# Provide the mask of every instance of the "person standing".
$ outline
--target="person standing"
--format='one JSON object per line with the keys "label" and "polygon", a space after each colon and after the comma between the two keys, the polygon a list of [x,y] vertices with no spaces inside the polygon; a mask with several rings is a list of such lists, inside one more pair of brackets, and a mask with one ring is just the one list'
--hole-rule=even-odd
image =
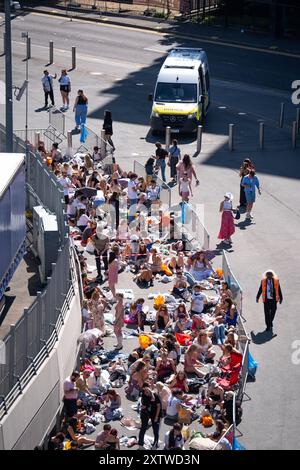
{"label": "person standing", "polygon": [[166,158],[168,157],[168,153],[164,148],[163,150],[162,145],[160,142],[156,142],[155,147],[156,145],[156,154],[155,152],[156,158],[156,166],[161,169],[162,180],[165,182],[166,182],[165,170],[166,170]]}
{"label": "person standing", "polygon": [[148,423],[150,418],[154,436],[154,441],[152,447],[153,450],[158,448],[159,439],[159,435],[160,421],[162,417],[162,404],[159,395],[151,390],[149,383],[145,382],[142,387],[141,404],[141,426],[140,430],[138,443],[141,449],[144,445],[144,437],[148,427]]}
{"label": "person standing", "polygon": [[111,138],[113,134],[112,119],[112,115],[111,111],[107,110],[105,110],[104,114],[104,118],[103,129],[105,132],[105,138],[112,148],[113,153],[115,151],[115,147],[113,142]]}
{"label": "person standing", "polygon": [[246,158],[241,165],[239,175],[241,179],[240,182],[240,194],[239,203],[241,208],[246,207],[247,203],[244,187],[242,184],[242,179],[243,181],[244,176],[248,175],[250,170],[255,170],[254,166],[250,159]]}
{"label": "person standing", "polygon": [[66,378],[63,385],[64,394],[64,398],[63,398],[66,416],[70,418],[71,417],[75,416],[77,412],[77,407],[78,389],[76,386],[76,382],[80,376],[80,373],[77,371],[73,371],[70,377]]}
{"label": "person standing", "polygon": [[54,106],[55,106],[54,98],[53,85],[53,79],[56,79],[57,75],[58,74],[53,75],[49,74],[49,70],[44,70],[44,75],[41,80],[42,81],[43,91],[44,89],[45,104],[44,108],[48,108],[48,97],[50,97],[51,102],[53,107]]}
{"label": "person standing", "polygon": [[62,98],[63,104],[63,105],[60,109],[63,111],[69,109],[69,94],[71,91],[71,81],[66,69],[61,70],[61,75],[58,81],[60,84],[60,90]]}
{"label": "person standing", "polygon": [[233,209],[232,205],[233,195],[229,192],[225,194],[224,199],[220,204],[220,208],[219,210],[222,214],[220,232],[219,230],[218,239],[224,240],[224,243],[228,244],[232,243],[231,237],[235,232],[234,220],[233,215]]}
{"label": "person standing", "polygon": [[273,270],[269,270],[264,273],[256,298],[256,301],[258,304],[260,296],[262,296],[262,301],[264,305],[264,310],[266,327],[266,331],[271,331],[273,328],[273,322],[275,317],[278,301],[281,305],[283,298],[279,280],[277,276]]}
{"label": "person standing", "polygon": [[117,303],[115,307],[115,315],[114,328],[114,332],[116,336],[117,341],[117,345],[114,346],[116,350],[121,350],[123,347],[122,341],[123,339],[122,333],[122,329],[124,325],[124,296],[121,292],[116,294]]}
{"label": "person standing", "polygon": [[254,203],[256,199],[256,187],[258,190],[259,194],[261,194],[260,185],[259,179],[257,177],[254,170],[250,170],[248,175],[244,176],[241,183],[244,188],[247,204],[246,211],[246,219],[252,219],[253,217],[251,213],[253,206]]}
{"label": "person standing", "polygon": [[112,293],[114,302],[116,301],[116,286],[118,282],[118,278],[119,264],[118,258],[115,252],[111,251],[109,255],[108,264],[108,285],[111,292]]}
{"label": "person standing", "polygon": [[181,157],[181,152],[179,148],[178,147],[178,142],[175,138],[172,142],[172,146],[169,150],[169,157],[168,164],[170,167],[170,174],[171,178],[175,183],[177,180],[177,171],[176,166],[178,163]]}
{"label": "person standing", "polygon": [[190,195],[193,196],[191,184],[191,179],[188,178],[188,175],[186,171],[181,179],[180,180],[179,183],[179,193],[182,199],[182,204],[183,202],[187,202],[189,201],[189,197]]}
{"label": "person standing", "polygon": [[80,89],[76,98],[73,110],[75,113],[76,130],[80,130],[79,129],[81,125],[86,123],[87,112],[88,108],[88,99],[84,94],[83,90]]}
{"label": "person standing", "polygon": [[187,172],[188,174],[189,180],[190,178],[192,182],[194,177],[196,182],[196,186],[200,185],[199,184],[199,181],[197,176],[196,173],[194,165],[191,160],[190,156],[187,154],[185,154],[182,160],[180,160],[176,167],[177,173],[177,180],[178,180],[183,177],[184,173]]}

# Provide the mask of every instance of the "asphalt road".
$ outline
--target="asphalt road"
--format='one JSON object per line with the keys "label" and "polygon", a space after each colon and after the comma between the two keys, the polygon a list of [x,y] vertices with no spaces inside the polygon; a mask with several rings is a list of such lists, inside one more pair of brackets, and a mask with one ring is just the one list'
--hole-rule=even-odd
{"label": "asphalt road", "polygon": [[[255,218],[249,226],[242,219],[237,223],[233,248],[228,251],[229,260],[244,290],[244,312],[248,332],[252,334],[251,352],[259,364],[256,383],[246,386],[252,401],[244,403],[244,417],[240,429],[244,434],[241,440],[248,449],[299,449],[300,406],[299,401],[300,366],[292,363],[293,342],[300,339],[300,330],[297,319],[299,309],[298,292],[300,288],[299,265],[300,220],[299,197],[300,151],[291,149],[290,126],[296,111],[290,100],[292,80],[299,79],[299,60],[295,58],[216,45],[206,44],[211,73],[213,103],[204,127],[203,150],[194,161],[201,185],[195,189],[194,203],[204,204],[205,222],[211,234],[211,248],[216,247],[219,224],[218,207],[225,191],[232,191],[238,201],[239,179],[237,172],[242,159],[250,155],[254,160],[262,186],[262,196],[258,198],[254,211]],[[26,51],[21,38],[21,31],[29,31],[32,39],[32,58],[29,65],[30,75],[30,128],[47,127],[47,113],[34,111],[44,104],[40,80],[45,65],[48,61],[48,40],[55,40],[55,64],[48,69],[52,72],[71,66],[71,46],[77,46],[77,70],[70,72],[74,97],[76,88],[84,88],[89,98],[88,126],[99,132],[105,108],[111,109],[114,117],[114,139],[117,150],[116,156],[121,165],[130,169],[135,158],[142,162],[152,153],[154,139],[149,134],[148,121],[151,107],[146,96],[153,91],[157,73],[167,51],[175,46],[200,46],[157,33],[143,32],[31,14],[13,21],[14,84],[19,85],[24,81],[25,64],[22,60]],[[285,302],[279,307],[275,323],[275,337],[265,336],[262,304],[254,303],[261,273],[272,267],[280,276]],[[25,128],[24,102],[14,104],[15,128]],[[227,145],[228,123],[236,123],[236,151],[229,153]],[[266,149],[262,152],[258,150],[258,123],[261,119],[266,122]],[[183,152],[194,154],[196,144],[191,136],[178,140]],[[283,130],[276,128],[280,102],[286,102],[286,124]],[[4,61],[0,58],[0,78],[4,81]],[[0,98],[0,112],[4,119],[4,108]],[[60,99],[57,87],[56,98],[59,105]],[[73,116],[69,110],[71,129]]]}

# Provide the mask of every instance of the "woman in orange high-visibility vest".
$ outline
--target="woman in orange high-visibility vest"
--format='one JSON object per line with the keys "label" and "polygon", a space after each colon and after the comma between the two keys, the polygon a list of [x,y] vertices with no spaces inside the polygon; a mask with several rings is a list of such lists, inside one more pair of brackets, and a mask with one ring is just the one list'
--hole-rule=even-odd
{"label": "woman in orange high-visibility vest", "polygon": [[256,298],[257,303],[261,295],[264,306],[265,319],[266,327],[266,331],[271,331],[273,328],[273,323],[277,308],[277,303],[282,303],[283,299],[282,293],[278,277],[273,270],[269,270],[264,273]]}

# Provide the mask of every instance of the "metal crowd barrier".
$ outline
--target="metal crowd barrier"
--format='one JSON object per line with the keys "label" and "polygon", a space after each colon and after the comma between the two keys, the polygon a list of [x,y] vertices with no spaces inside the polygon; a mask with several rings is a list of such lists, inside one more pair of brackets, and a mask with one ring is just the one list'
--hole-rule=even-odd
{"label": "metal crowd barrier", "polygon": [[224,250],[223,249],[222,260],[222,267],[224,279],[228,282],[230,288],[233,294],[234,301],[241,316],[243,315],[243,291],[240,285],[232,271],[230,266],[226,255]]}

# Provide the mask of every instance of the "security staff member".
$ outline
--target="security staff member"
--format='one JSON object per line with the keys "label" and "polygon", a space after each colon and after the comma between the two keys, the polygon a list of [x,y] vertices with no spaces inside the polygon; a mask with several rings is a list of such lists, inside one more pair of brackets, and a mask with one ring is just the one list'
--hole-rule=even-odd
{"label": "security staff member", "polygon": [[278,300],[281,305],[283,298],[282,293],[278,277],[276,275],[273,270],[268,270],[264,275],[259,288],[256,298],[256,302],[258,302],[261,295],[264,306],[265,319],[266,327],[266,331],[271,331],[273,327],[273,321],[276,313]]}

